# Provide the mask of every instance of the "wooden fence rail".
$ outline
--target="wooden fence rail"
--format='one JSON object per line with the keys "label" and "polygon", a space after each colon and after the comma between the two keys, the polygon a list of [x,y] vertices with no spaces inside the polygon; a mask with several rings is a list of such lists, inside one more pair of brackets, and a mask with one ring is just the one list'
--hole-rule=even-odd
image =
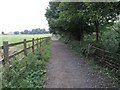
{"label": "wooden fence rail", "polygon": [[[49,37],[45,37],[43,38],[36,38],[38,39],[32,38],[32,40],[26,40],[25,38],[22,42],[10,43],[9,45],[8,41],[3,41],[3,46],[0,46],[0,49],[4,50],[3,51],[3,57],[0,61],[1,62],[6,63],[4,62],[9,62],[9,59],[13,58],[15,56],[20,54],[20,53],[24,52],[24,55],[27,56],[28,55],[27,50],[32,48],[32,51],[34,54],[35,48],[36,45],[38,49],[39,45],[41,48],[41,43],[45,41],[45,42],[49,39],[51,38]],[[18,46],[16,45],[23,45],[23,48],[25,48],[21,50],[10,55],[9,52],[9,48],[14,46]],[[30,43],[31,41],[32,45],[28,47],[27,44],[28,43]]]}
{"label": "wooden fence rail", "polygon": [[90,50],[94,51],[93,50],[94,48],[95,51],[91,54],[95,56],[93,57],[96,58],[98,62],[107,67],[113,70],[114,71],[116,72],[114,73],[119,73],[120,75],[120,54],[118,54],[105,50],[102,49],[94,46],[94,45],[89,44],[88,47],[88,54],[92,53],[91,52]]}

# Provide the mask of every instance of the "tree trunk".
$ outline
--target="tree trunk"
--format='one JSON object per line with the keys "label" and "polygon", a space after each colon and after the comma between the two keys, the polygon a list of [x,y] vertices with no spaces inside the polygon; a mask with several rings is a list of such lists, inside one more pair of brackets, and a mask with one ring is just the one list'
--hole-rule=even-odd
{"label": "tree trunk", "polygon": [[96,35],[96,42],[100,41],[99,40],[99,24],[97,20],[95,23]]}

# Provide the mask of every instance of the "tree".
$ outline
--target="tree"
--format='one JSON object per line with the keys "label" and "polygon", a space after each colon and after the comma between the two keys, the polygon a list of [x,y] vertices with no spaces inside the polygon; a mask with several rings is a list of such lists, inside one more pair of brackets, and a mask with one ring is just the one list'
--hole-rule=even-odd
{"label": "tree", "polygon": [[4,32],[2,32],[2,35],[4,35]]}
{"label": "tree", "polygon": [[50,32],[48,32],[44,29],[36,28],[38,29],[27,30],[23,30],[25,31],[21,32],[21,34],[46,34]]}
{"label": "tree", "polygon": [[24,30],[24,34],[29,34],[29,31],[28,30]]}
{"label": "tree", "polygon": [[98,2],[96,3],[92,3],[86,4],[87,6],[86,12],[85,12],[87,16],[85,16],[89,19],[88,20],[87,22],[91,25],[94,25],[94,27],[96,34],[96,41],[100,40],[99,39],[99,36],[100,28],[105,25],[109,25],[107,24],[112,25],[113,25],[115,20],[118,18],[116,18],[120,13],[119,3],[115,2],[107,3],[102,3]]}
{"label": "tree", "polygon": [[19,34],[20,32],[19,31],[15,31],[14,34]]}
{"label": "tree", "polygon": [[91,33],[96,32],[96,41],[99,41],[99,37],[100,29],[101,27],[107,24],[111,25],[116,20],[116,16],[119,15],[120,9],[118,6],[119,6],[119,3],[112,2],[106,3],[102,3],[98,2],[94,3],[76,2],[50,2],[49,5],[50,7],[46,9],[46,14],[45,14],[48,21],[49,26],[50,28],[50,32],[57,33],[66,34],[64,33],[69,33],[73,38],[77,40],[81,40],[84,36],[84,33]]}

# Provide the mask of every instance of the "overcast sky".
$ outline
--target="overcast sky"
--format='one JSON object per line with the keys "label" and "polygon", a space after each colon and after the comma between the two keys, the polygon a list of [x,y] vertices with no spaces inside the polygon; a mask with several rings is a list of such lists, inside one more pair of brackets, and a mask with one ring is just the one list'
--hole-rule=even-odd
{"label": "overcast sky", "polygon": [[47,21],[44,15],[46,11],[46,7],[48,7],[49,1],[50,0],[0,0],[0,34],[2,31],[7,32],[22,31],[26,29],[28,29],[29,30],[37,28],[43,28],[48,29],[48,26]]}

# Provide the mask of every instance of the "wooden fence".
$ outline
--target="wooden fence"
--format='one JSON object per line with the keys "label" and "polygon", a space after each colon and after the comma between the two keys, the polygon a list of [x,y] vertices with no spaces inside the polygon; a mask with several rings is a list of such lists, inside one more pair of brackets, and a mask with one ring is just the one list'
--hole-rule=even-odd
{"label": "wooden fence", "polygon": [[[8,41],[3,41],[3,46],[0,46],[0,49],[4,50],[3,51],[3,57],[0,61],[1,62],[6,63],[4,62],[9,62],[9,60],[15,56],[20,54],[20,53],[24,52],[24,55],[27,56],[28,55],[27,50],[32,48],[32,52],[34,53],[35,47],[36,45],[38,49],[39,45],[41,48],[41,44],[42,42],[46,42],[51,38],[49,37],[45,37],[43,38],[36,38],[38,39],[32,38],[32,40],[28,40],[24,39],[22,42],[10,43],[9,45]],[[14,46],[18,46],[16,45],[23,45],[23,48],[25,48],[21,50],[12,54],[11,56],[9,53],[9,48]],[[28,43],[30,43],[31,41],[32,45],[28,47],[27,44]]]}
{"label": "wooden fence", "polygon": [[[114,72],[120,74],[120,54],[118,54],[105,50],[102,49],[94,46],[90,44],[88,46],[88,54],[92,55],[93,55],[93,56],[95,59],[96,60],[102,65],[109,68],[110,69],[114,71],[116,71]],[[91,52],[92,51],[93,51],[92,54],[90,54]]]}

